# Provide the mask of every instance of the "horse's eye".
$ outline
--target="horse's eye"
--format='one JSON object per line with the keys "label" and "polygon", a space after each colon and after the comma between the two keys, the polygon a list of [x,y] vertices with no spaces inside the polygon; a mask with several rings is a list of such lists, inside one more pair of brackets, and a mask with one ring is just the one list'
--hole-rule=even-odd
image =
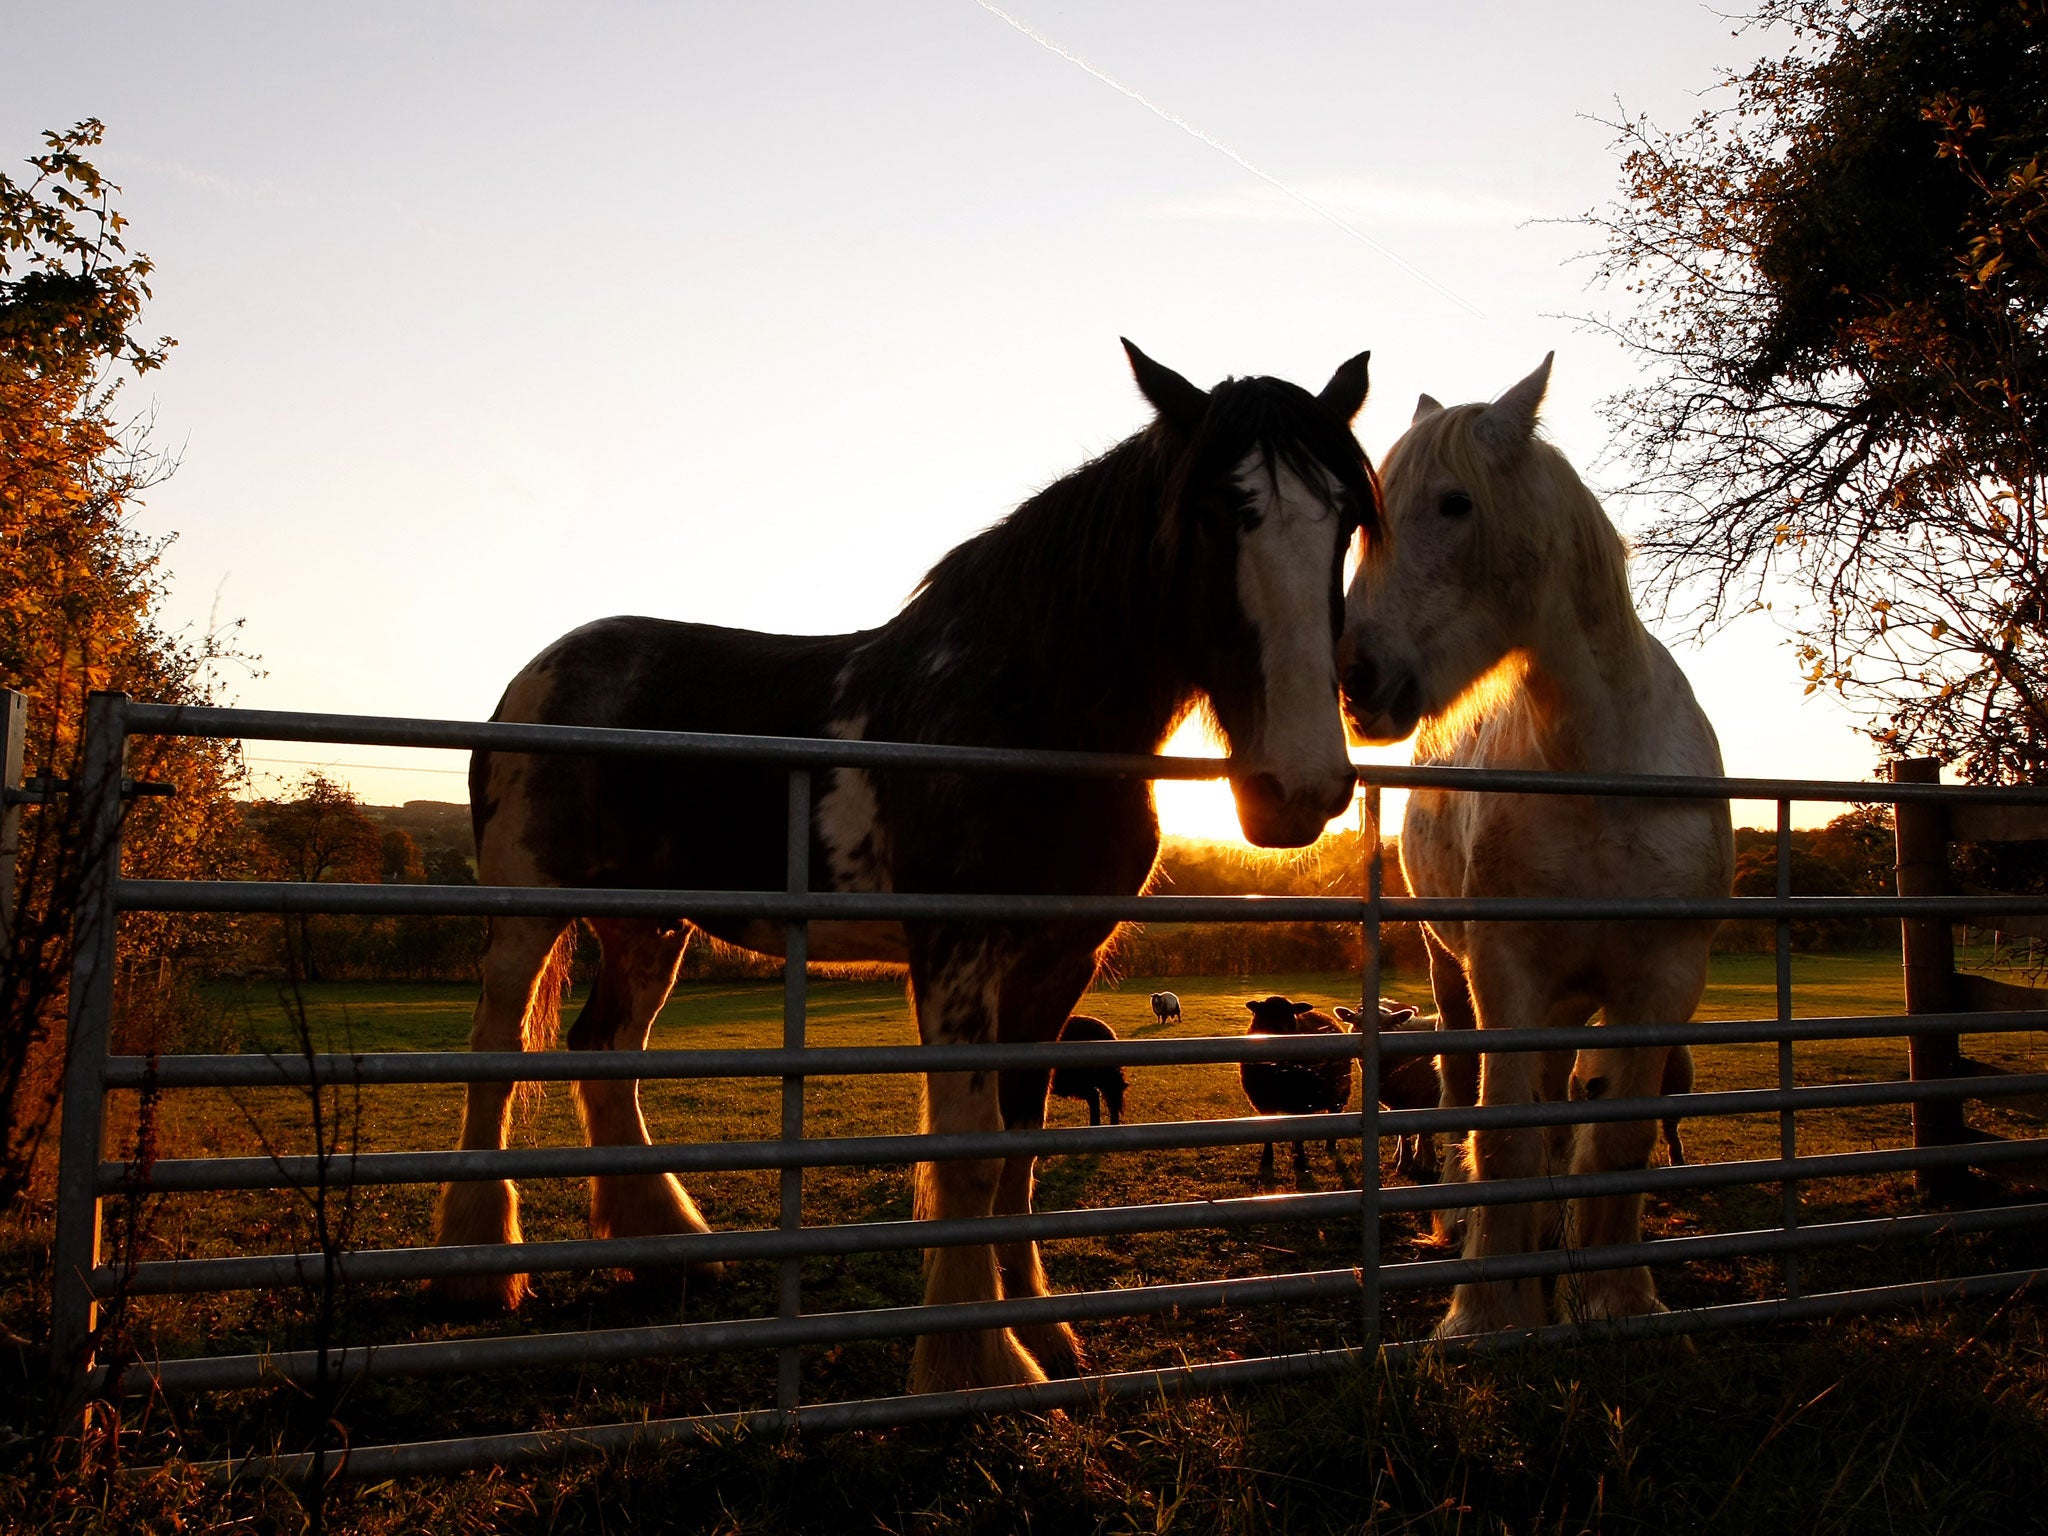
{"label": "horse's eye", "polygon": [[1440,498],[1438,508],[1441,515],[1448,517],[1463,517],[1474,509],[1471,497],[1463,491],[1452,491],[1446,493]]}

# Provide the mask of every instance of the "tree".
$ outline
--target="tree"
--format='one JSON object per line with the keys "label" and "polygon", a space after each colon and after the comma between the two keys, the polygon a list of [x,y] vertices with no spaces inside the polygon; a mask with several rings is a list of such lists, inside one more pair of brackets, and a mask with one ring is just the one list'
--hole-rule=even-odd
{"label": "tree", "polygon": [[[25,181],[0,173],[0,683],[28,695],[30,772],[61,780],[72,775],[87,691],[115,687],[161,703],[208,703],[225,648],[214,635],[187,641],[160,623],[168,539],[146,535],[132,522],[137,497],[176,466],[149,445],[147,416],[123,420],[117,411],[123,381],[161,367],[173,343],[138,336],[152,264],[127,248],[113,186],[85,156],[102,139],[100,123],[48,133]],[[54,1110],[70,903],[79,871],[74,809],[61,794],[25,817],[15,949],[0,973],[0,1207],[17,1195]],[[128,768],[133,777],[170,782],[174,795],[141,803],[126,819],[124,840],[131,872],[168,877],[231,874],[236,855],[231,792],[241,781],[240,750],[231,744],[162,739],[137,742]],[[216,941],[232,920],[136,915],[123,923],[121,957],[173,958]]]}
{"label": "tree", "polygon": [[[385,873],[385,837],[352,790],[317,770],[308,770],[292,798],[258,801],[248,809],[248,825],[254,841],[258,873],[264,878],[283,881],[377,883]],[[322,979],[314,942],[315,918],[303,912],[291,920],[297,934],[296,968],[309,980]]]}
{"label": "tree", "polygon": [[1675,133],[1633,117],[1619,127],[1625,198],[1586,220],[1603,235],[1597,274],[1638,296],[1635,312],[1609,328],[1648,365],[1644,382],[1608,402],[1630,469],[1625,489],[1660,506],[1636,544],[1651,590],[1705,626],[1794,593],[1791,620],[1808,689],[1837,688],[1888,754],[1931,753],[1959,762],[1973,781],[2035,781],[2048,774],[2048,561],[2041,528],[2048,455],[2048,13],[2041,0],[1768,0],[1755,20],[1788,29],[1791,51],[1725,83],[1732,97]]}

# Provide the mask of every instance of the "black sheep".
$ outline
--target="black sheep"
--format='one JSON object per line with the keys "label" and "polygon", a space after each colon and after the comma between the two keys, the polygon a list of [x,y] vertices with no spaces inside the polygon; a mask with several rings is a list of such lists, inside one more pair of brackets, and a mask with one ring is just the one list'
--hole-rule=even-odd
{"label": "black sheep", "polygon": [[[1091,1125],[1100,1125],[1102,1109],[1106,1106],[1111,1125],[1121,1124],[1127,1081],[1121,1066],[1061,1067],[1052,1072],[1050,1089],[1053,1095],[1085,1102],[1088,1107]],[[1089,1016],[1073,1015],[1068,1018],[1057,1037],[1060,1042],[1085,1041],[1115,1041],[1119,1038],[1105,1021]]]}
{"label": "black sheep", "polygon": [[[1343,1058],[1316,1062],[1242,1062],[1241,1083],[1254,1112],[1261,1115],[1294,1115],[1342,1112],[1351,1102],[1355,1060]],[[1248,1035],[1345,1034],[1343,1024],[1307,1003],[1295,1003],[1284,997],[1274,996],[1245,1003],[1253,1016]],[[1296,1189],[1310,1190],[1316,1187],[1308,1166],[1304,1142],[1294,1142]],[[1274,1146],[1270,1141],[1264,1146],[1259,1175],[1260,1189],[1274,1188]],[[1325,1142],[1343,1184],[1353,1182],[1335,1139]]]}

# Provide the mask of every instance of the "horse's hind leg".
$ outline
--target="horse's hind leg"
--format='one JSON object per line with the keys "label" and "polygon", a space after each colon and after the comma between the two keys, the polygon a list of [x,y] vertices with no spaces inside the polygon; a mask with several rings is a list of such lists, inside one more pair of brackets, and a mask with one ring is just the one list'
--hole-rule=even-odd
{"label": "horse's hind leg", "polygon": [[[560,974],[548,963],[568,924],[560,918],[493,918],[488,925],[481,995],[474,1011],[470,1042],[471,1050],[510,1051],[552,1043],[528,1035],[549,1036],[559,1001]],[[436,1245],[513,1244],[522,1241],[516,1188],[509,1179],[448,1182],[441,1187],[435,1222]],[[468,1083],[458,1147],[463,1150],[501,1150],[505,1143],[514,1084],[508,1082]],[[527,1293],[526,1275],[443,1276],[432,1283],[436,1294],[465,1305],[515,1308]]]}
{"label": "horse's hind leg", "polygon": [[[1018,965],[1005,980],[1000,1011],[1000,1039],[1053,1038],[1044,1028],[1045,1022],[1064,1020],[1094,974],[1094,950],[1082,948],[1043,965]],[[1014,1324],[1012,1333],[1049,1377],[1072,1377],[1085,1369],[1085,1354],[1072,1327],[1064,1321]],[[1037,1129],[1043,1125],[1048,1073],[1028,1071],[1001,1073],[999,1089],[1004,1122],[1008,1129]],[[997,1244],[996,1254],[1005,1298],[1048,1295],[1049,1287],[1037,1242],[1027,1240]],[[1006,1158],[993,1207],[995,1214],[1028,1214],[1032,1209],[1035,1157]],[[1090,1089],[1091,1124],[1098,1124],[1099,1086]]]}
{"label": "horse's hind leg", "polygon": [[[613,920],[592,923],[603,951],[598,980],[567,1036],[571,1050],[643,1050],[654,1019],[668,996],[688,940],[690,930],[649,921]],[[591,1230],[599,1239],[659,1236],[710,1230],[681,1184],[672,1173],[596,1175],[591,1181]],[[640,1105],[637,1079],[575,1081],[573,1089],[590,1145],[648,1145],[650,1140]],[[692,1272],[712,1278],[721,1272],[718,1263],[703,1262],[690,1266]]]}
{"label": "horse's hind leg", "polygon": [[[1478,1020],[1466,973],[1458,958],[1424,926],[1423,932],[1439,1031],[1476,1029]],[[1479,1103],[1480,1057],[1468,1054],[1438,1055],[1439,1108],[1469,1108]],[[1418,1162],[1443,1183],[1468,1182],[1473,1176],[1469,1137],[1456,1138],[1440,1163],[1433,1134],[1418,1136]],[[1466,1213],[1455,1209],[1440,1209],[1433,1213],[1432,1224],[1438,1242],[1450,1243],[1462,1240]]]}

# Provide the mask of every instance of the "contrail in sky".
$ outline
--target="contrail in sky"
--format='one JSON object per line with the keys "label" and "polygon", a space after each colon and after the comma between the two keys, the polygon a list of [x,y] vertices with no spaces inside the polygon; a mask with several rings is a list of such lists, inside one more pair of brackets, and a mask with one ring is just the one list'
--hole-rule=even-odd
{"label": "contrail in sky", "polygon": [[1446,299],[1480,319],[1486,318],[1483,312],[1335,212],[1304,195],[1258,167],[1216,137],[1115,78],[988,0],[975,0],[978,5],[1046,49],[1067,60],[1231,160],[1235,164],[1347,234]]}

